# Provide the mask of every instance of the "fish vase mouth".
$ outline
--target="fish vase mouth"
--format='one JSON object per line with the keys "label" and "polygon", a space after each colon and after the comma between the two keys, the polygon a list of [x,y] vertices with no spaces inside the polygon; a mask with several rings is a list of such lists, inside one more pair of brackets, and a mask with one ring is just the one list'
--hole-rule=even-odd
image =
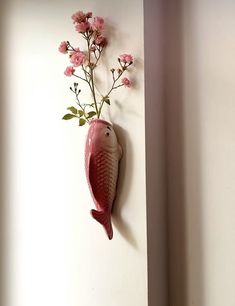
{"label": "fish vase mouth", "polygon": [[99,123],[97,122],[102,123],[103,123],[103,124],[112,126],[112,124],[111,123],[107,121],[102,119],[97,118],[95,119],[91,119],[93,120],[89,121],[89,125],[93,124],[94,123]]}

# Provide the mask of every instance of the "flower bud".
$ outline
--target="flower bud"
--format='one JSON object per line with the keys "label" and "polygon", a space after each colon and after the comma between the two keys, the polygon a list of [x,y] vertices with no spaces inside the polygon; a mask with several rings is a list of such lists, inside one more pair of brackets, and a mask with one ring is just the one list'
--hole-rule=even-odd
{"label": "flower bud", "polygon": [[91,46],[90,49],[91,52],[95,52],[96,50],[95,46]]}
{"label": "flower bud", "polygon": [[87,65],[92,69],[95,68],[95,63],[92,62]]}

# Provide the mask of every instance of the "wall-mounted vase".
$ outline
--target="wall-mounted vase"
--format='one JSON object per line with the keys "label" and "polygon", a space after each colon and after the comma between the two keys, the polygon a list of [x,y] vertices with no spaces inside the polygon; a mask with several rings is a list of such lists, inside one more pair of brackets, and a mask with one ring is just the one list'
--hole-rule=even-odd
{"label": "wall-mounted vase", "polygon": [[94,219],[103,225],[109,239],[113,238],[113,232],[111,220],[111,216],[113,205],[115,199],[119,168],[119,164],[122,154],[122,150],[113,127],[110,123],[101,119],[93,119],[90,123],[89,129],[86,142],[85,153],[85,162],[86,174],[89,187],[96,209],[91,209],[91,214]]}

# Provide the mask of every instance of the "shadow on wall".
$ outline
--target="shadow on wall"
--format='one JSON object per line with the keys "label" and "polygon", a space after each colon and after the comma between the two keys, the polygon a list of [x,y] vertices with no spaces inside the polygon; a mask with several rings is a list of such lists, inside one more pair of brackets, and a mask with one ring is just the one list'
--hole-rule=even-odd
{"label": "shadow on wall", "polygon": [[[191,23],[190,12],[190,1],[183,5],[183,1],[173,1],[167,0],[164,4],[164,33],[165,41],[164,58],[165,82],[164,86],[165,92],[165,109],[167,148],[167,194],[168,216],[168,270],[169,306],[182,306],[197,305],[204,306],[205,304],[204,298],[203,249],[202,251],[203,239],[201,202],[201,178],[200,139],[201,139],[199,122],[200,118],[200,114],[198,98],[195,94],[196,78],[195,56],[193,46],[189,45],[189,41],[184,40],[188,36],[193,37],[193,28],[190,28]],[[187,28],[183,26],[186,19],[187,21]],[[190,90],[193,85],[193,97]]]}
{"label": "shadow on wall", "polygon": [[133,153],[130,139],[127,131],[122,128],[117,124],[113,124],[115,130],[117,134],[119,140],[122,146],[123,151],[123,155],[120,164],[119,173],[119,177],[117,189],[117,196],[115,200],[113,213],[112,218],[113,223],[123,237],[135,248],[137,248],[137,242],[134,236],[128,223],[125,219],[122,214],[123,208],[126,204],[129,196],[129,187],[131,183],[133,174],[133,165],[131,157]]}
{"label": "shadow on wall", "polygon": [[144,14],[145,66],[145,126],[146,148],[146,180],[147,214],[147,237],[148,259],[148,306],[168,306],[167,261],[167,233],[166,210],[166,152],[165,133],[164,102],[163,89],[164,85],[163,74],[163,61],[164,57],[163,48],[164,43],[163,28],[163,6],[164,0],[149,0],[144,2]]}
{"label": "shadow on wall", "polygon": [[4,19],[6,9],[5,7],[6,1],[2,1],[0,4],[0,12],[1,10],[0,19],[0,37],[1,45],[0,52],[1,64],[0,87],[0,305],[6,305],[5,300],[5,268],[5,259],[6,235],[5,233],[6,229],[5,225],[6,207],[6,196],[5,192],[6,188],[6,176],[5,178],[6,170],[5,172],[6,142],[7,134],[5,121],[6,115],[6,111],[5,107],[6,103],[5,88],[5,83],[4,72],[6,68],[4,62],[5,64],[6,52],[5,54],[4,43],[6,33],[5,28],[5,17]]}

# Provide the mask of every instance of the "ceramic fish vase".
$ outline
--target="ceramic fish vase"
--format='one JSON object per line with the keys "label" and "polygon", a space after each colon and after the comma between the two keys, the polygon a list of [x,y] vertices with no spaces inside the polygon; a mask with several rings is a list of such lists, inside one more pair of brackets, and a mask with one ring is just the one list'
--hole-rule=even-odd
{"label": "ceramic fish vase", "polygon": [[119,164],[122,154],[122,150],[112,125],[108,122],[101,119],[93,119],[90,123],[90,125],[87,137],[85,151],[85,163],[86,175],[89,187],[96,209],[91,209],[91,216],[103,226],[109,239],[111,240],[113,236],[113,232],[111,220],[111,216],[113,205],[115,199],[119,168]]}

